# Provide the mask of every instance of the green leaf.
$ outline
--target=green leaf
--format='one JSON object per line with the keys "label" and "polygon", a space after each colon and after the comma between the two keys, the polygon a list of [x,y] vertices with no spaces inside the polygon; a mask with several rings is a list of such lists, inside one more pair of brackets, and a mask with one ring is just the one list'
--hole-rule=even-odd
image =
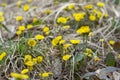
{"label": "green leaf", "polygon": [[[84,55],[80,53],[79,53],[75,55],[74,58],[74,64],[75,64],[83,59]],[[71,62],[73,62],[73,58],[72,57]]]}
{"label": "green leaf", "polygon": [[115,66],[115,58],[113,54],[114,53],[108,53],[106,57],[105,62],[107,65],[108,66]]}

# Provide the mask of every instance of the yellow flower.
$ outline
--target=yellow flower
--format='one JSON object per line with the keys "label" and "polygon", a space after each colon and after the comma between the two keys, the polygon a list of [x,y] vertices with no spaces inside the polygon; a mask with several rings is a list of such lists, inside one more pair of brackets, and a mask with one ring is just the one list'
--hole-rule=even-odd
{"label": "yellow flower", "polygon": [[2,52],[0,55],[0,61],[4,59],[3,58],[8,54],[6,52]]}
{"label": "yellow flower", "polygon": [[79,44],[80,42],[80,40],[71,40],[69,41],[73,44]]}
{"label": "yellow flower", "polygon": [[50,34],[50,31],[46,32],[45,33],[46,36]]}
{"label": "yellow flower", "polygon": [[102,2],[98,2],[97,5],[99,7],[104,7],[105,4]]}
{"label": "yellow flower", "polygon": [[48,32],[49,31],[49,27],[46,26],[43,28],[43,32]]}
{"label": "yellow flower", "polygon": [[12,72],[10,75],[12,75],[10,76],[16,78],[21,79],[28,79],[29,77],[29,76],[24,74],[20,74]]}
{"label": "yellow flower", "polygon": [[6,7],[8,5],[5,3],[0,4],[4,7]]}
{"label": "yellow flower", "polygon": [[85,34],[90,32],[90,30],[89,26],[81,26],[76,32],[79,34]]}
{"label": "yellow flower", "polygon": [[25,30],[25,26],[19,26],[18,29],[20,31],[24,31]]}
{"label": "yellow flower", "polygon": [[96,20],[96,16],[92,15],[90,15],[89,18],[91,21],[95,21]]}
{"label": "yellow flower", "polygon": [[80,20],[84,19],[85,13],[83,12],[79,13],[74,13],[73,16],[76,21],[80,21]]}
{"label": "yellow flower", "polygon": [[91,4],[87,4],[89,5],[85,5],[84,8],[87,9],[92,9],[93,7],[93,5]]}
{"label": "yellow flower", "polygon": [[65,29],[67,29],[71,27],[68,25],[61,27]]}
{"label": "yellow flower", "polygon": [[33,23],[35,23],[39,20],[38,19],[34,17],[33,19]]}
{"label": "yellow flower", "polygon": [[48,9],[44,11],[46,14],[49,14],[53,11],[49,9]]}
{"label": "yellow flower", "polygon": [[32,60],[35,65],[37,62],[37,58],[33,58]]}
{"label": "yellow flower", "polygon": [[35,39],[39,40],[43,40],[45,37],[43,35],[39,35],[39,34],[35,36]]}
{"label": "yellow flower", "polygon": [[98,13],[97,11],[97,17],[100,18],[102,17],[103,13],[99,11]]}
{"label": "yellow flower", "polygon": [[0,22],[3,22],[4,20],[4,16],[0,16]]}
{"label": "yellow flower", "polygon": [[21,16],[17,16],[16,19],[18,21],[20,21],[24,18]]}
{"label": "yellow flower", "polygon": [[87,48],[86,51],[87,53],[91,53],[93,51],[91,49]]}
{"label": "yellow flower", "polygon": [[30,55],[25,55],[24,62],[25,63],[29,61],[32,61],[32,56]]}
{"label": "yellow flower", "polygon": [[63,17],[59,17],[57,20],[58,23],[61,23],[66,24],[67,22],[67,18]]}
{"label": "yellow flower", "polygon": [[31,3],[33,1],[31,0],[27,0],[28,3]]}
{"label": "yellow flower", "polygon": [[25,74],[29,72],[29,69],[23,69],[21,72],[21,74]]}
{"label": "yellow flower", "polygon": [[90,32],[88,36],[92,37],[93,35],[94,37],[94,33],[92,32]]}
{"label": "yellow flower", "polygon": [[104,42],[104,39],[101,39],[98,41],[103,42]]}
{"label": "yellow flower", "polygon": [[38,74],[45,78],[48,77],[49,77],[50,74],[54,74],[51,72],[45,72],[41,74]]}
{"label": "yellow flower", "polygon": [[20,8],[22,1],[18,1],[17,4],[18,8],[19,6]]}
{"label": "yellow flower", "polygon": [[62,38],[62,36],[58,36],[52,40],[52,46],[57,46],[57,45]]}
{"label": "yellow flower", "polygon": [[66,61],[70,59],[71,55],[67,54],[63,56],[62,59]]}
{"label": "yellow flower", "polygon": [[74,4],[70,4],[68,7],[68,10],[71,10],[75,7]]}
{"label": "yellow flower", "polygon": [[114,40],[110,40],[109,42],[112,46],[113,44],[114,46],[115,42]]}
{"label": "yellow flower", "polygon": [[118,56],[119,60],[120,58],[120,53]]}
{"label": "yellow flower", "polygon": [[64,41],[63,39],[59,41],[59,44],[64,44],[65,43],[65,39]]}
{"label": "yellow flower", "polygon": [[110,16],[108,14],[104,14],[105,19],[106,18]]}
{"label": "yellow flower", "polygon": [[66,49],[72,45],[70,44],[65,44],[64,43],[63,48]]}
{"label": "yellow flower", "polygon": [[94,59],[95,61],[99,61],[101,59],[99,57],[95,56]]}
{"label": "yellow flower", "polygon": [[34,47],[36,45],[36,41],[33,39],[29,39],[28,41],[28,45]]}
{"label": "yellow flower", "polygon": [[26,11],[28,11],[30,7],[28,6],[30,5],[26,4],[23,6],[23,10]]}
{"label": "yellow flower", "polygon": [[26,65],[30,67],[34,66],[34,62],[32,61],[29,61],[25,62],[25,66]]}
{"label": "yellow flower", "polygon": [[3,16],[4,14],[4,12],[0,12],[0,16]]}
{"label": "yellow flower", "polygon": [[86,53],[88,52],[84,53],[86,56],[91,57],[92,57],[92,54],[90,53]]}
{"label": "yellow flower", "polygon": [[30,24],[28,24],[27,27],[27,29],[30,29],[34,27]]}
{"label": "yellow flower", "polygon": [[43,57],[42,56],[38,56],[37,58],[37,62],[40,63],[43,61]]}
{"label": "yellow flower", "polygon": [[92,57],[92,54],[89,54],[86,56],[91,57]]}
{"label": "yellow flower", "polygon": [[16,33],[18,35],[20,35],[22,32],[18,30]]}
{"label": "yellow flower", "polygon": [[88,48],[86,50],[87,53],[92,53],[92,50]]}

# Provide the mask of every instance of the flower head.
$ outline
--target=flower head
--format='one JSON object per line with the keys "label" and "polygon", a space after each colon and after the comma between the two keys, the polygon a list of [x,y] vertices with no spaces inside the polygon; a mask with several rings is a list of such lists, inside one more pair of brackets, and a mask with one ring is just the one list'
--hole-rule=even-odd
{"label": "flower head", "polygon": [[74,4],[70,4],[68,7],[68,10],[71,10],[75,8]]}
{"label": "flower head", "polygon": [[20,79],[28,79],[30,77],[28,75],[16,73],[13,72],[10,74],[11,76],[12,77]]}
{"label": "flower head", "polygon": [[59,17],[57,20],[58,23],[66,24],[67,22],[67,18],[63,17]]}
{"label": "flower head", "polygon": [[91,21],[95,21],[96,20],[96,16],[92,15],[90,15],[89,18]]}
{"label": "flower head", "polygon": [[43,35],[39,35],[39,34],[35,36],[35,39],[39,40],[43,40],[45,37]]}
{"label": "flower head", "polygon": [[79,13],[74,13],[73,16],[76,21],[80,21],[80,20],[84,19],[85,13],[83,12]]}
{"label": "flower head", "polygon": [[66,61],[72,56],[68,54],[65,55],[61,58],[65,61]]}
{"label": "flower head", "polygon": [[63,47],[65,49],[69,48],[72,44],[66,43],[68,44],[64,44]]}
{"label": "flower head", "polygon": [[90,30],[89,26],[81,26],[76,32],[79,34],[87,34],[91,31]]}
{"label": "flower head", "polygon": [[17,16],[16,19],[18,21],[20,21],[24,18],[21,16]]}
{"label": "flower head", "polygon": [[99,57],[95,56],[94,59],[95,61],[99,61],[101,59]]}
{"label": "flower head", "polygon": [[30,29],[34,27],[30,24],[28,24],[27,27],[27,29]]}
{"label": "flower head", "polygon": [[92,9],[93,7],[93,5],[91,4],[87,4],[89,5],[85,5],[84,8],[87,9]]}
{"label": "flower head", "polygon": [[109,42],[112,46],[113,44],[114,46],[115,42],[114,40],[110,40]]}
{"label": "flower head", "polygon": [[42,56],[38,56],[37,58],[37,62],[40,63],[43,61],[43,57]]}
{"label": "flower head", "polygon": [[59,42],[62,38],[62,36],[58,36],[52,40],[52,46],[57,46]]}
{"label": "flower head", "polygon": [[102,2],[98,2],[97,5],[99,7],[104,7],[105,4]]}
{"label": "flower head", "polygon": [[25,30],[25,26],[19,26],[18,29],[20,31],[24,31]]}
{"label": "flower head", "polygon": [[29,72],[29,69],[23,69],[21,72],[21,74],[25,74]]}
{"label": "flower head", "polygon": [[2,52],[0,55],[0,61],[4,59],[3,58],[8,54],[6,52]]}
{"label": "flower head", "polygon": [[43,28],[43,32],[48,32],[49,31],[49,27],[46,26]]}
{"label": "flower head", "polygon": [[23,32],[19,30],[15,32],[17,33],[15,34],[19,35]]}
{"label": "flower head", "polygon": [[34,47],[36,45],[36,41],[33,39],[29,39],[28,41],[28,45]]}
{"label": "flower head", "polygon": [[4,19],[4,16],[0,16],[0,23],[4,21],[5,17]]}
{"label": "flower head", "polygon": [[22,1],[18,1],[17,4],[18,7],[20,7],[22,3]]}
{"label": "flower head", "polygon": [[38,18],[34,17],[33,19],[33,23],[36,23],[38,20]]}
{"label": "flower head", "polygon": [[66,25],[61,28],[65,29],[69,29],[71,27],[68,25]]}
{"label": "flower head", "polygon": [[73,44],[79,44],[80,42],[80,40],[71,40],[69,41]]}
{"label": "flower head", "polygon": [[30,5],[26,4],[23,6],[23,10],[26,11],[28,11],[30,7],[28,6]]}
{"label": "flower head", "polygon": [[45,78],[48,77],[52,74],[54,73],[51,72],[43,72],[42,74],[38,74],[41,76]]}

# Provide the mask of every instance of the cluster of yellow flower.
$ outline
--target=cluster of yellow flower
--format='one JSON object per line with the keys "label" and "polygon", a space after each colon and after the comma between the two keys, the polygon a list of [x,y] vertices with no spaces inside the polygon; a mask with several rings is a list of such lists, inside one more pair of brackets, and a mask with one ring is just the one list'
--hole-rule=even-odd
{"label": "cluster of yellow flower", "polygon": [[86,48],[86,52],[84,54],[89,57],[92,57],[93,56],[94,61],[99,61],[100,59],[97,55],[93,53],[93,52],[90,48]]}
{"label": "cluster of yellow flower", "polygon": [[[23,5],[23,7],[22,7],[24,11],[28,11],[30,8],[29,2],[30,3],[33,1],[31,0],[27,0],[28,4]],[[17,5],[17,7],[21,7],[23,2],[24,1],[18,0]]]}
{"label": "cluster of yellow flower", "polygon": [[85,54],[86,56],[91,57],[92,57],[92,53],[93,51],[89,48],[87,48]]}
{"label": "cluster of yellow flower", "polygon": [[[52,44],[53,46],[57,46],[59,42],[62,38],[62,36],[58,36],[52,40]],[[59,43],[65,42],[63,41]]]}
{"label": "cluster of yellow flower", "polygon": [[43,57],[41,56],[35,57],[37,58],[32,58],[32,56],[30,55],[25,55],[24,60],[24,64],[32,69],[35,64],[40,63],[43,61]]}
{"label": "cluster of yellow flower", "polygon": [[[28,40],[28,44],[30,47],[33,47],[36,46],[36,44],[37,43],[36,40],[42,40],[45,38],[43,35],[38,34],[35,36],[35,39],[31,39],[31,38]],[[37,39],[35,40],[35,39]]]}
{"label": "cluster of yellow flower", "polygon": [[26,27],[22,25],[19,26],[17,31],[16,32],[17,35],[19,35],[24,31],[26,30],[24,29],[30,29],[34,27],[30,24],[29,23]]}

